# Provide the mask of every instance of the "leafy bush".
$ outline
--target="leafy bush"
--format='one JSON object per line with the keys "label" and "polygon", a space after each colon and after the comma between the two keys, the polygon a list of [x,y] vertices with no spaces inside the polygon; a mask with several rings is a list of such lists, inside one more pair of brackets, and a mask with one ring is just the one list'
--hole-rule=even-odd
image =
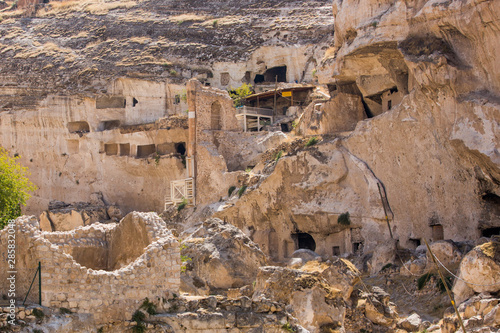
{"label": "leafy bush", "polygon": [[41,320],[43,319],[45,315],[44,315],[43,311],[37,308],[33,309],[32,313],[37,319]]}
{"label": "leafy bush", "polygon": [[338,224],[343,225],[350,225],[351,221],[350,218],[350,214],[351,213],[347,212],[339,215],[338,220],[337,219]]}
{"label": "leafy bush", "polygon": [[178,212],[185,208],[188,204],[188,200],[185,198],[183,198],[182,202],[178,205],[177,210]]}
{"label": "leafy bush", "polygon": [[421,290],[430,279],[430,278],[434,276],[434,275],[430,273],[426,273],[424,274],[418,278],[417,282],[418,290]]}
{"label": "leafy bush", "polygon": [[154,315],[157,313],[156,310],[156,306],[154,303],[150,302],[148,298],[146,296],[146,298],[143,302],[140,308],[145,310],[148,314],[153,315]]}
{"label": "leafy bush", "polygon": [[[446,289],[444,285],[442,280],[440,279],[438,279],[436,283],[436,287],[439,289],[441,293],[443,293],[447,290]],[[444,278],[446,282],[447,287],[451,290],[453,283],[452,277],[450,276],[448,276]]]}
{"label": "leafy bush", "polygon": [[283,324],[281,328],[287,332],[295,332],[295,330],[291,324],[287,322],[288,323]]}
{"label": "leafy bush", "polygon": [[241,187],[238,191],[238,197],[241,198],[241,197],[247,188],[247,186],[245,185]]}
{"label": "leafy bush", "polygon": [[146,317],[145,313],[139,310],[137,310],[133,313],[132,317],[132,321],[134,321],[138,323],[143,322]]}
{"label": "leafy bush", "polygon": [[29,192],[35,191],[36,187],[28,178],[29,173],[27,168],[21,166],[18,162],[19,156],[11,158],[8,154],[6,150],[0,147],[0,230],[7,224],[9,220],[15,219],[21,215],[21,206],[25,205],[30,196]]}
{"label": "leafy bush", "polygon": [[394,265],[391,263],[389,263],[387,264],[382,267],[380,271],[382,272],[383,271],[387,269],[389,269]]}
{"label": "leafy bush", "polygon": [[230,88],[228,92],[230,96],[233,100],[234,106],[242,106],[244,101],[245,97],[250,95],[253,93],[253,89],[252,85],[244,83],[243,85],[238,88],[234,89]]}
{"label": "leafy bush", "polygon": [[70,314],[72,313],[70,309],[63,307],[62,306],[59,310],[61,314]]}
{"label": "leafy bush", "polygon": [[236,188],[235,186],[231,186],[228,190],[228,197],[230,197],[232,193],[233,193]]}
{"label": "leafy bush", "polygon": [[317,143],[318,141],[319,143],[319,139],[316,137],[312,137],[306,142],[305,147],[308,147],[313,145]]}
{"label": "leafy bush", "polygon": [[284,152],[285,151],[281,150],[275,155],[274,159],[276,162],[281,158]]}

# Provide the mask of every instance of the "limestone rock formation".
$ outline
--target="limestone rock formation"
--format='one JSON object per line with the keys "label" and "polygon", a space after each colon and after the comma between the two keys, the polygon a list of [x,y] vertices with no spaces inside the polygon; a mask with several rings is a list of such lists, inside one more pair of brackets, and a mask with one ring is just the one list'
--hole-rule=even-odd
{"label": "limestone rock formation", "polygon": [[492,241],[476,247],[471,251],[467,253],[461,262],[458,275],[461,280],[457,280],[453,288],[456,302],[460,303],[467,299],[476,293],[486,292],[493,293],[500,291],[500,245],[498,241]]}
{"label": "limestone rock formation", "polygon": [[302,271],[270,266],[261,268],[256,281],[255,291],[253,297],[254,300],[267,299],[283,304],[289,304],[289,309],[293,316],[297,318],[301,326],[312,332],[321,332],[321,330],[329,328],[333,329],[342,327],[345,313],[345,304],[340,290],[333,287],[318,273],[309,273]]}
{"label": "limestone rock formation", "polygon": [[365,162],[385,186],[390,204],[398,225],[396,235],[403,247],[411,247],[411,239],[427,238],[434,241],[444,239],[464,240],[477,238],[483,232],[499,226],[498,207],[499,186],[499,105],[498,94],[500,86],[497,51],[500,37],[494,23],[500,15],[494,1],[437,2],[433,1],[334,1],[333,10],[335,18],[335,44],[328,52],[318,73],[319,81],[330,85],[330,90],[361,96],[366,108],[374,118],[360,122],[343,144],[349,151]]}
{"label": "limestone rock formation", "polygon": [[184,261],[185,269],[181,277],[181,290],[194,294],[208,295],[210,293],[221,289],[236,288],[252,284],[255,280],[260,266],[266,266],[267,258],[257,245],[253,242],[237,228],[219,219],[209,219],[203,223],[183,241],[181,253]]}
{"label": "limestone rock formation", "polygon": [[[332,247],[336,246],[338,254],[358,250],[372,251],[378,242],[384,242],[390,238],[379,190],[380,182],[366,164],[343,147],[341,141],[336,141],[314,145],[298,151],[295,155],[288,155],[279,159],[274,170],[255,190],[248,192],[234,205],[215,215],[224,218],[242,229],[249,228],[252,239],[260,245],[264,252],[276,259],[289,258],[296,249],[308,248],[323,256],[332,256]],[[339,216],[350,212],[349,222],[343,225],[338,222]]]}

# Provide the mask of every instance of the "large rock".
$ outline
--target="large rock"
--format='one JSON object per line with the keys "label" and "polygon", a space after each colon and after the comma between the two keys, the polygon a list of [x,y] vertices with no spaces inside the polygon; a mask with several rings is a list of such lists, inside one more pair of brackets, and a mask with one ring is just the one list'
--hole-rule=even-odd
{"label": "large rock", "polygon": [[358,308],[364,309],[365,315],[371,322],[377,325],[388,327],[394,327],[398,316],[394,304],[390,302],[390,295],[381,288],[375,286],[369,291],[365,291],[360,294],[357,305]]}
{"label": "large rock", "polygon": [[371,275],[378,273],[385,265],[394,263],[396,256],[397,246],[396,240],[391,239],[383,243],[378,244],[374,250],[371,258],[368,263],[369,271]]}
{"label": "large rock", "polygon": [[49,203],[48,210],[43,212],[40,216],[40,226],[42,231],[69,231],[82,226],[86,226],[98,222],[107,222],[110,218],[107,211],[111,211],[113,215],[112,218],[117,223],[121,217],[121,212],[117,206],[107,206],[104,200],[101,192],[96,192],[91,194],[88,202],[78,202],[69,204],[61,201],[54,200]]}
{"label": "large rock", "polygon": [[233,288],[238,288],[250,284],[255,281],[260,266],[264,266],[267,262],[266,257],[259,247],[237,228],[219,219],[212,218],[206,221],[193,233],[182,242],[181,253],[185,266],[185,270],[181,277],[181,290],[196,294],[206,294],[213,290]]}
{"label": "large rock", "polygon": [[351,294],[355,285],[361,281],[361,274],[357,268],[348,260],[340,258],[335,258],[330,261],[324,262],[311,261],[305,264],[301,269],[302,271],[311,273],[318,272],[329,284],[333,288],[341,290],[341,294],[346,302],[350,303]]}
{"label": "large rock", "polygon": [[[442,264],[448,269],[454,271],[462,258],[462,253],[458,247],[454,242],[450,241],[443,241],[432,242],[429,246],[431,250],[434,255],[439,261]],[[435,265],[428,250],[426,253],[427,259],[427,263],[426,270],[435,269]]]}
{"label": "large rock", "polygon": [[327,327],[331,329],[339,328],[343,326],[345,311],[345,303],[342,297],[342,291],[331,286],[325,278],[318,272],[313,273],[279,267],[271,267],[262,267],[257,278],[253,300],[256,301],[266,299],[284,304],[289,304],[288,309],[299,322],[301,326],[313,333],[320,332]]}
{"label": "large rock", "polygon": [[487,292],[494,293],[500,291],[500,243],[492,241],[476,247],[465,256],[460,264],[459,273],[459,278],[453,287],[453,291],[457,303],[461,303],[475,293]]}

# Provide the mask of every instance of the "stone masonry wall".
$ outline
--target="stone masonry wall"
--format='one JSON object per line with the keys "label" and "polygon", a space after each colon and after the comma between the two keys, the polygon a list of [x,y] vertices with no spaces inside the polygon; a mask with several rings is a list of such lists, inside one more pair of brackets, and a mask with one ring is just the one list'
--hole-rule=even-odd
{"label": "stone masonry wall", "polygon": [[[80,242],[99,241],[104,243],[102,236],[119,228],[119,224],[105,226],[98,224],[69,232],[43,233],[39,231],[39,222],[29,217],[22,217],[16,220],[16,237],[23,245],[18,244],[17,263],[19,272],[26,268],[33,267],[40,261],[42,269],[42,305],[53,308],[65,307],[76,313],[91,313],[96,324],[128,319],[145,298],[163,297],[172,292],[178,292],[180,277],[180,258],[178,241],[166,230],[164,222],[154,213],[134,213],[129,219],[146,221],[146,229],[152,241],[134,261],[123,267],[114,271],[96,270],[81,265],[67,252],[68,246],[61,246],[67,240],[74,248]],[[25,279],[17,279],[18,298],[22,298],[29,284],[29,278]],[[3,229],[0,233],[1,254],[5,257],[7,233]],[[7,280],[3,269],[0,277],[3,285]]]}

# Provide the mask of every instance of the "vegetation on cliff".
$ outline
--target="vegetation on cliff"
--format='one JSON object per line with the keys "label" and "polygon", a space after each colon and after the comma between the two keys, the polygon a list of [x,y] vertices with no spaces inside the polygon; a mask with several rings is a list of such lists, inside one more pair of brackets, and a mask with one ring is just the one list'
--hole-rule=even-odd
{"label": "vegetation on cliff", "polygon": [[27,168],[18,163],[19,156],[10,157],[5,149],[0,147],[0,230],[7,224],[8,220],[16,218],[21,215],[21,206],[25,205],[30,196],[29,192],[36,190],[36,188],[28,178],[29,173]]}

